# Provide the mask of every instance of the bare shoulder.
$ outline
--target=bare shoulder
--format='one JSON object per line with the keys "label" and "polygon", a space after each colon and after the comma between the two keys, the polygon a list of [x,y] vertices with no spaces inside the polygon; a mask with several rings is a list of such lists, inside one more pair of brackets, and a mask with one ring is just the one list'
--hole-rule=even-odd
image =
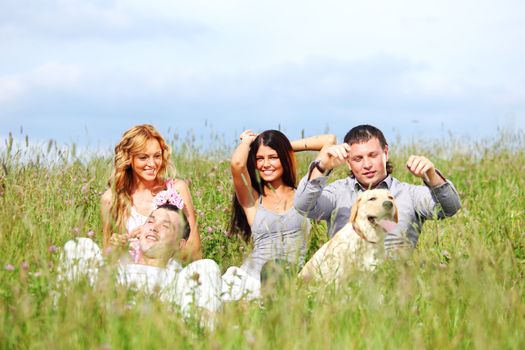
{"label": "bare shoulder", "polygon": [[179,179],[173,178],[174,179],[170,179],[174,188],[178,191],[180,192],[183,191],[189,191],[189,181],[183,179]]}
{"label": "bare shoulder", "polygon": [[191,200],[191,193],[189,189],[189,185],[187,181],[183,179],[171,179],[172,185],[175,190],[182,196],[185,201],[187,201]]}
{"label": "bare shoulder", "polygon": [[102,194],[101,199],[101,204],[106,207],[109,207],[111,203],[112,199],[112,193],[111,189],[108,189]]}

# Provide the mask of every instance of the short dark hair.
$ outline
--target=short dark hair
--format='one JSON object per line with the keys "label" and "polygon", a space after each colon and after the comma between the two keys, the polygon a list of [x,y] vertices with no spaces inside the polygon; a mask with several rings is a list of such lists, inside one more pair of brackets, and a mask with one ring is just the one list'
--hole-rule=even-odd
{"label": "short dark hair", "polygon": [[179,213],[182,217],[183,219],[184,225],[182,233],[182,238],[186,240],[189,238],[190,230],[190,226],[186,216],[183,211],[178,208],[177,206],[170,204],[165,203],[157,207],[157,209],[164,209],[172,211]]}
{"label": "short dark hair", "polygon": [[379,141],[382,148],[389,146],[384,135],[381,130],[371,125],[363,124],[352,128],[344,137],[344,142],[350,145],[357,143],[361,143],[366,142],[373,138],[377,138]]}
{"label": "short dark hair", "polygon": [[[380,144],[383,149],[388,146],[386,139],[382,131],[375,127],[371,125],[366,124],[362,124],[354,127],[348,131],[344,138],[344,142],[350,145],[357,143],[363,143],[368,141],[373,138],[377,138]],[[393,171],[393,166],[389,160],[388,160],[386,164],[386,168],[387,174],[391,174]],[[351,171],[349,176],[354,177]]]}

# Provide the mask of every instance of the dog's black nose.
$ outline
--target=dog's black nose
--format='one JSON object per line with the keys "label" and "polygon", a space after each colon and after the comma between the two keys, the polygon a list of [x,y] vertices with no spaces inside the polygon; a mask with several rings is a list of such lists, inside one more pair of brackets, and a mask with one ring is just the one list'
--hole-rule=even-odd
{"label": "dog's black nose", "polygon": [[382,204],[383,207],[388,210],[392,209],[393,205],[393,202],[391,201],[384,201]]}

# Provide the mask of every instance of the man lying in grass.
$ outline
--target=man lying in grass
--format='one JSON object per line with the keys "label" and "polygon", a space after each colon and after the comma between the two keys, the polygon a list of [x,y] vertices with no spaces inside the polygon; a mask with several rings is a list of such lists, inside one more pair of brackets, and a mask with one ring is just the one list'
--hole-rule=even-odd
{"label": "man lying in grass", "polygon": [[[128,253],[118,261],[117,281],[121,284],[149,293],[158,292],[161,300],[178,304],[185,315],[193,305],[213,312],[217,311],[221,304],[221,275],[219,267],[213,260],[205,259],[196,261],[183,268],[177,258],[180,254],[189,235],[189,226],[183,213],[178,206],[170,204],[163,204],[153,211],[144,225],[138,237],[141,255],[134,262]],[[59,272],[59,281],[71,281],[81,276],[86,276],[91,284],[95,283],[100,267],[105,263],[100,249],[90,238],[77,238],[66,243],[60,259]]]}

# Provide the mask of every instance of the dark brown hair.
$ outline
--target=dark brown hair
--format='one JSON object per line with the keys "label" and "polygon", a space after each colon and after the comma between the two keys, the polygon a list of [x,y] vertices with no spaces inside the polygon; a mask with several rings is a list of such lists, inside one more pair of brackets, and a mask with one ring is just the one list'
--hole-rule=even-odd
{"label": "dark brown hair", "polygon": [[[258,135],[251,144],[246,165],[249,175],[252,187],[260,195],[264,196],[264,188],[268,186],[267,182],[260,178],[259,174],[256,167],[256,155],[259,148],[262,145],[268,146],[276,151],[283,168],[282,181],[287,186],[295,189],[297,180],[295,155],[291,144],[287,137],[281,132],[277,130],[266,130]],[[246,216],[234,192],[232,202],[232,213],[230,221],[229,235],[240,235],[246,242],[251,238],[251,229],[247,221]]]}
{"label": "dark brown hair", "polygon": [[163,204],[157,207],[157,209],[164,209],[172,211],[179,213],[182,217],[184,224],[184,225],[181,237],[182,238],[186,240],[189,238],[190,230],[190,226],[186,216],[183,211],[178,208],[177,206],[170,204]]}

